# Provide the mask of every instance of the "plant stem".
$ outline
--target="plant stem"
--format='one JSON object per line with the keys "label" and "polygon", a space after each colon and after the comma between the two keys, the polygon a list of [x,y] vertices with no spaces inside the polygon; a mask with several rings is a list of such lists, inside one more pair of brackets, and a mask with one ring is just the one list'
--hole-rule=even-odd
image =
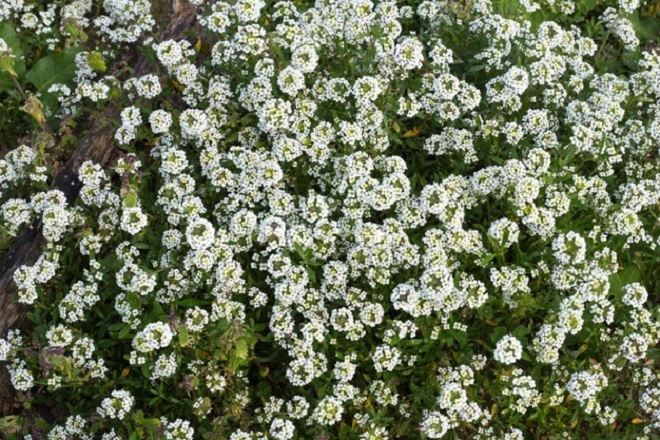
{"label": "plant stem", "polygon": [[28,100],[28,98],[22,87],[15,76],[13,74],[9,73],[9,75],[12,79],[16,88],[17,88],[19,92],[26,101]]}
{"label": "plant stem", "polygon": [[[23,98],[26,102],[28,101],[28,97],[20,84],[17,79],[13,74],[9,73],[9,75],[12,79],[15,86]],[[44,119],[40,124],[42,129],[49,132],[55,141],[56,139],[57,141],[57,136],[51,128]]]}

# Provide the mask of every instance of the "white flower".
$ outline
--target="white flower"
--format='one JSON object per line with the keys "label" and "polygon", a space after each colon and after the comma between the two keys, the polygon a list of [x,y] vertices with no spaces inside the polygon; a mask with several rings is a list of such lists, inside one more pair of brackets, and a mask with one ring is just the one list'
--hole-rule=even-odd
{"label": "white flower", "polygon": [[190,422],[182,419],[177,419],[173,422],[168,423],[164,435],[165,439],[172,440],[193,440],[195,431]]}
{"label": "white flower", "polygon": [[644,336],[638,333],[633,333],[624,337],[620,348],[623,356],[631,362],[635,363],[645,358],[648,347],[648,342]]}
{"label": "white flower", "polygon": [[213,244],[215,236],[215,229],[209,220],[199,217],[195,217],[189,221],[186,231],[186,241],[191,248],[197,250],[206,249]]}
{"label": "white flower", "polygon": [[499,340],[493,354],[496,361],[506,364],[512,364],[522,358],[522,345],[519,340],[512,336],[508,335]]}
{"label": "white flower", "polygon": [[147,99],[152,99],[156,97],[162,90],[158,76],[151,74],[140,77],[136,83],[136,88],[139,95]]}
{"label": "white flower", "polygon": [[281,71],[278,77],[277,83],[281,90],[285,93],[292,96],[297,94],[297,92],[305,88],[304,76],[301,71],[293,67],[289,66]]}
{"label": "white flower", "polygon": [[168,40],[160,43],[156,46],[157,57],[161,63],[167,67],[172,66],[180,62],[183,58],[183,54],[180,44],[173,40]]}
{"label": "white flower", "polygon": [[73,335],[72,331],[63,325],[58,325],[49,329],[46,335],[50,345],[56,347],[65,347],[71,344],[73,340]]}
{"label": "white flower", "polygon": [[422,421],[421,428],[422,432],[428,437],[434,439],[442,438],[446,434],[450,427],[450,420],[444,415],[438,411],[435,411],[426,413]]}
{"label": "white flower", "polygon": [[142,117],[138,108],[134,106],[130,106],[123,109],[120,115],[121,116],[122,126],[126,128],[131,130],[135,130],[141,125],[142,121]]}
{"label": "white flower", "polygon": [[517,223],[513,222],[506,218],[501,218],[501,219],[494,221],[489,228],[488,233],[505,248],[507,248],[518,241],[519,235],[519,228]]}
{"label": "white flower", "polygon": [[30,389],[34,384],[34,377],[31,371],[27,367],[24,361],[21,360],[17,363],[6,366],[10,374],[10,379],[13,386],[16,390],[22,391],[26,391]]}
{"label": "white flower", "polygon": [[340,421],[343,414],[344,409],[340,400],[333,396],[326,396],[316,406],[312,414],[312,419],[321,425],[332,425]]}
{"label": "white flower", "polygon": [[168,133],[172,124],[172,117],[170,113],[164,110],[159,109],[152,112],[149,117],[149,121],[152,131],[156,134]]}
{"label": "white flower", "polygon": [[277,440],[288,440],[293,438],[295,430],[295,426],[290,420],[286,420],[278,418],[275,418],[271,423],[269,431],[270,435]]}
{"label": "white flower", "polygon": [[147,226],[148,222],[147,215],[143,213],[142,209],[139,207],[124,207],[122,211],[121,223],[120,224],[121,229],[133,235],[139,233],[143,228]]}
{"label": "white flower", "polygon": [[168,324],[161,322],[155,322],[146,325],[142,331],[138,332],[134,338],[132,344],[135,349],[142,352],[147,353],[158,349],[167,347],[171,343],[173,336],[173,332]]}
{"label": "white flower", "polygon": [[384,344],[378,346],[374,352],[372,358],[376,371],[381,372],[384,370],[391,371],[401,362],[401,351],[397,348]]}
{"label": "white flower", "polygon": [[422,67],[424,59],[423,50],[423,45],[416,37],[404,37],[400,43],[395,47],[394,59],[400,67],[406,70],[410,70]]}
{"label": "white flower", "polygon": [[302,72],[307,73],[313,72],[316,67],[318,63],[319,58],[313,45],[307,44],[299,47],[293,52],[292,57],[292,65]]}
{"label": "white flower", "polygon": [[0,338],[0,361],[7,361],[12,345],[7,340]]}
{"label": "white flower", "polygon": [[183,135],[188,137],[195,138],[201,137],[207,128],[209,123],[207,114],[204,111],[196,109],[187,109],[181,113],[179,120],[182,132]]}
{"label": "white flower", "polygon": [[156,359],[153,365],[152,370],[151,380],[154,381],[162,378],[166,378],[170,377],[175,373],[178,366],[176,359],[176,353],[171,353],[170,355],[162,354]]}
{"label": "white flower", "polygon": [[111,393],[111,397],[103,399],[100,406],[97,409],[98,415],[102,418],[108,418],[122,420],[129,414],[135,402],[133,397],[127,390],[116,390]]}
{"label": "white flower", "polygon": [[639,283],[631,283],[633,284],[626,285],[623,289],[624,294],[622,300],[623,303],[632,307],[639,309],[643,308],[643,307],[646,302],[648,297],[648,293],[645,287]]}

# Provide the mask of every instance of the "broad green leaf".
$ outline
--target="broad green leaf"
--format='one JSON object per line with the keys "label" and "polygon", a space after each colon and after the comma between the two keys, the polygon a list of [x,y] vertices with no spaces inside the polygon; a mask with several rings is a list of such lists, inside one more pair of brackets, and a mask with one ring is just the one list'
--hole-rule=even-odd
{"label": "broad green leaf", "polygon": [[[13,27],[9,23],[5,22],[6,23],[0,23],[0,36],[11,50],[13,57],[13,63],[12,67],[15,72],[17,77],[20,78],[25,75],[26,67],[22,57],[23,57],[23,52],[21,46],[21,42]],[[1,70],[0,75],[0,93],[5,89],[12,89],[15,87],[11,78],[7,72]]]}
{"label": "broad green leaf", "polygon": [[526,335],[530,333],[530,331],[527,327],[520,325],[522,326],[519,326],[512,332],[513,336],[514,336],[520,340],[524,339]]}
{"label": "broad green leaf", "polygon": [[638,10],[627,17],[631,22],[636,34],[643,42],[653,38],[657,36],[660,32],[660,24],[658,19],[651,16],[640,18]]}
{"label": "broad green leaf", "polygon": [[39,417],[40,418],[37,418],[35,423],[36,427],[42,430],[46,430],[50,428],[50,426],[44,419]]}
{"label": "broad green leaf", "polygon": [[627,266],[619,272],[611,274],[608,279],[610,284],[609,294],[618,297],[621,293],[624,286],[637,282],[641,282],[643,278],[643,275],[635,263],[631,265]]}
{"label": "broad green leaf", "polygon": [[11,74],[11,75],[18,76],[14,68],[15,57],[11,54],[4,53],[6,54],[0,56],[0,71]]}
{"label": "broad green leaf", "polygon": [[47,92],[52,85],[62,83],[71,87],[76,70],[75,59],[76,55],[84,49],[79,46],[68,48],[59,53],[46,56],[40,59],[25,75],[26,81],[32,84],[37,88],[37,92],[42,94],[42,101],[45,106],[52,106],[55,102],[55,96]]}
{"label": "broad green leaf", "polygon": [[0,36],[5,42],[12,51],[13,55],[18,58],[22,57],[23,53],[21,46],[19,37],[12,26],[7,22],[0,24]]}
{"label": "broad green leaf", "polygon": [[622,283],[620,277],[618,273],[612,273],[608,278],[608,280],[610,284],[609,294],[618,297],[622,289]]}
{"label": "broad green leaf", "polygon": [[626,285],[643,281],[643,276],[637,265],[633,264],[625,267],[619,274],[619,276],[623,285]]}

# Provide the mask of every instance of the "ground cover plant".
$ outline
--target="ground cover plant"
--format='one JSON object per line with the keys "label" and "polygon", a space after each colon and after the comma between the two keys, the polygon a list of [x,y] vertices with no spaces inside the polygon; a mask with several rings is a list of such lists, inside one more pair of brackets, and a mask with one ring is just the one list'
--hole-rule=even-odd
{"label": "ground cover plant", "polygon": [[[660,190],[660,7],[640,0],[400,1],[352,0],[284,1],[193,1],[200,27],[182,39],[159,39],[153,4],[145,0],[24,1],[0,1],[0,92],[11,118],[3,131],[15,143],[0,162],[0,233],[4,250],[37,218],[45,241],[39,260],[13,273],[17,301],[31,306],[28,325],[0,335],[0,367],[8,370],[19,408],[0,420],[0,436],[10,439],[467,439],[660,438],[659,300]],[[109,170],[89,160],[79,167],[80,193],[72,204],[51,182],[63,154],[77,147],[78,131],[112,105],[118,109],[113,141],[118,158]],[[131,67],[115,68],[126,51],[137,50],[151,65],[151,73],[133,77]],[[49,417],[34,409],[46,405]]]}

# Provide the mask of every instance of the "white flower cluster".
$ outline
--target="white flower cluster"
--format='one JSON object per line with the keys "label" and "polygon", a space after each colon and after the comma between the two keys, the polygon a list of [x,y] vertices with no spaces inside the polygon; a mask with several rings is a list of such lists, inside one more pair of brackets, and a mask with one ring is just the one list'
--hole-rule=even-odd
{"label": "white flower cluster", "polygon": [[112,42],[127,43],[134,43],[143,34],[151,30],[155,24],[154,18],[150,15],[151,3],[146,0],[103,0],[103,8],[107,15],[101,15],[94,19],[94,26]]}
{"label": "white flower cluster", "polygon": [[518,339],[508,334],[497,342],[493,355],[495,360],[504,364],[511,364],[521,359],[522,355],[522,345]]}
{"label": "white flower cluster", "polygon": [[114,390],[111,394],[112,397],[104,398],[97,410],[98,413],[101,418],[108,418],[122,420],[131,413],[132,408],[135,404],[135,400],[131,393],[125,390]]}
{"label": "white flower cluster", "polygon": [[46,252],[41,255],[33,266],[28,266],[24,265],[18,268],[14,273],[13,280],[18,289],[18,301],[25,304],[33,304],[38,298],[40,285],[45,284],[56,276],[59,265],[59,259],[61,246],[52,246],[52,250]]}
{"label": "white flower cluster", "polygon": [[0,361],[7,361],[9,357],[11,350],[12,345],[8,341],[4,339],[0,339]]}
{"label": "white flower cluster", "polygon": [[7,366],[10,375],[10,379],[13,387],[17,390],[22,391],[26,391],[30,389],[34,386],[34,377],[32,373],[28,368],[24,361],[19,361],[11,364]]}
{"label": "white flower cluster", "polygon": [[[609,30],[621,40],[626,50],[633,51],[638,47],[640,42],[635,32],[632,22],[627,18],[619,13],[613,8],[607,8],[603,14],[603,20],[606,24]],[[622,7],[627,13],[631,12],[631,5],[624,4]]]}
{"label": "white flower cluster", "polygon": [[188,421],[180,419],[177,419],[174,421],[166,424],[166,428],[164,433],[164,437],[169,440],[191,440],[194,438],[195,430],[191,425],[192,424]]}
{"label": "white flower cluster", "polygon": [[591,371],[580,371],[572,374],[566,385],[568,392],[585,407],[589,413],[596,413],[600,412],[600,405],[596,399],[596,395],[604,388],[608,386],[608,379],[603,373],[599,365],[594,365]]}
{"label": "white flower cluster", "polygon": [[160,322],[155,322],[146,325],[133,339],[133,347],[137,350],[146,353],[162,348],[168,347],[173,337],[173,333],[168,324]]}

